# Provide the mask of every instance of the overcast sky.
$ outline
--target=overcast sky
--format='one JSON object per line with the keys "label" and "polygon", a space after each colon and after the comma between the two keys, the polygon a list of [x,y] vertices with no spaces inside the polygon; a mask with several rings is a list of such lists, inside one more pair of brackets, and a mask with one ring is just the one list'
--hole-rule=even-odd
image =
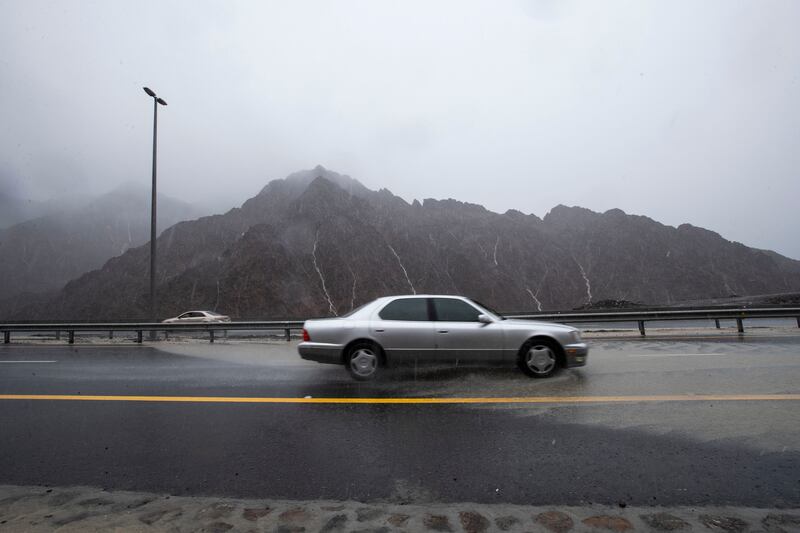
{"label": "overcast sky", "polygon": [[166,194],[219,207],[232,206],[255,194],[267,181],[319,164],[356,178],[372,189],[385,187],[408,200],[452,197],[502,212],[510,208],[542,216],[559,203],[603,211],[615,207],[672,225],[687,222],[717,231],[727,238],[800,258],[800,31],[800,2],[670,1],[657,2],[469,1],[263,2],[0,0],[0,184],[6,190],[35,200],[78,191],[101,193],[126,180],[150,185],[152,102],[141,89],[147,84],[170,104],[159,111],[159,188]]}

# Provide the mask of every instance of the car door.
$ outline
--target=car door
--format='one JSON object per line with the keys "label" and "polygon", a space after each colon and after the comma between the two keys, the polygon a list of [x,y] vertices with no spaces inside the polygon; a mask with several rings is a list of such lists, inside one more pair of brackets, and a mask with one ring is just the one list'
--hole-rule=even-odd
{"label": "car door", "polygon": [[430,319],[427,298],[399,298],[389,302],[374,315],[370,323],[373,336],[383,348],[389,361],[394,364],[432,359],[436,352],[433,329],[433,323]]}
{"label": "car door", "polygon": [[502,326],[498,322],[488,323],[479,322],[478,317],[483,312],[466,301],[456,298],[433,298],[434,326],[437,354],[437,359],[465,362],[484,362],[503,361],[504,335]]}

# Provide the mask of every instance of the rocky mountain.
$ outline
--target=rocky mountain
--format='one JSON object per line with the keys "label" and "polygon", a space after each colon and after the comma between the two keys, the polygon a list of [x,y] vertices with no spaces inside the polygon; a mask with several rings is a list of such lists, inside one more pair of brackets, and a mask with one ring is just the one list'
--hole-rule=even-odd
{"label": "rocky mountain", "polygon": [[793,291],[798,285],[800,261],[791,260],[773,252],[766,252],[725,240],[717,233],[687,224],[675,228],[663,225],[646,217],[629,215],[615,208],[602,214],[583,209],[557,206],[544,219],[550,235],[558,237],[579,265],[586,288],[584,302],[608,298],[666,305],[673,305],[683,300]]}
{"label": "rocky mountain", "polygon": [[[0,231],[0,293],[4,299],[21,298],[25,302],[30,297],[28,293],[39,293],[60,289],[68,281],[84,273],[102,266],[108,259],[149,241],[150,221],[150,191],[128,184],[82,205],[66,205],[60,211],[20,223]],[[159,196],[159,227],[168,227],[179,221],[199,216],[199,212],[190,205],[165,196]]]}
{"label": "rocky mountain", "polygon": [[[386,190],[371,191],[355,180],[319,167],[270,182],[257,196],[224,214],[179,223],[165,230],[158,239],[159,317],[173,315],[190,308],[218,310],[239,318],[277,318],[340,315],[380,295],[411,293],[448,293],[468,295],[504,311],[571,309],[603,300],[624,300],[666,305],[687,298],[787,292],[800,290],[800,262],[731,242],[712,232],[687,225],[676,228],[617,210],[599,213],[576,207],[557,206],[543,219],[516,211],[497,214],[477,205],[451,200],[405,201]],[[73,280],[48,302],[5,308],[6,319],[115,319],[147,317],[149,247],[140,245],[109,261],[101,268]]]}

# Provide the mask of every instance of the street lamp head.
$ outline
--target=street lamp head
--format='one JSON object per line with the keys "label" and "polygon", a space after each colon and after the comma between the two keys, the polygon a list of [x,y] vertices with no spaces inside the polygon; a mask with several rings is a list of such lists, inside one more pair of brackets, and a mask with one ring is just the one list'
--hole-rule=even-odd
{"label": "street lamp head", "polygon": [[155,98],[156,97],[156,93],[147,87],[143,87],[144,91],[150,96]]}
{"label": "street lamp head", "polygon": [[161,98],[156,98],[156,101],[160,104],[164,106],[168,105],[167,104],[167,102]]}

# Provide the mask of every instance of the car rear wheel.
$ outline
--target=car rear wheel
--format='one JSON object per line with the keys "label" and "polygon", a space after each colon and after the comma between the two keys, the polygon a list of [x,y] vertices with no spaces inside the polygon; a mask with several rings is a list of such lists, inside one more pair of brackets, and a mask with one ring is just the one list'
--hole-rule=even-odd
{"label": "car rear wheel", "polygon": [[558,367],[558,348],[553,341],[542,339],[532,339],[525,343],[520,351],[518,363],[521,370],[529,376],[536,378],[545,378],[554,374]]}
{"label": "car rear wheel", "polygon": [[380,364],[380,351],[375,345],[368,343],[359,343],[352,346],[349,350],[346,359],[347,370],[354,379],[362,381],[370,380],[374,378],[378,372]]}

